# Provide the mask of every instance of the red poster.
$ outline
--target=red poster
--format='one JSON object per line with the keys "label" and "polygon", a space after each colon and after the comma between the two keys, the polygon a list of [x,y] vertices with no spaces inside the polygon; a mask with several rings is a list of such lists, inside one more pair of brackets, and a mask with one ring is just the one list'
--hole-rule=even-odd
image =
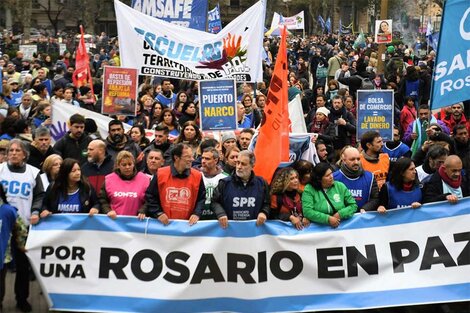
{"label": "red poster", "polygon": [[111,115],[129,115],[136,116],[137,83],[138,83],[137,69],[124,68],[118,67],[111,67],[107,66],[104,68],[103,83],[103,97],[102,114]]}

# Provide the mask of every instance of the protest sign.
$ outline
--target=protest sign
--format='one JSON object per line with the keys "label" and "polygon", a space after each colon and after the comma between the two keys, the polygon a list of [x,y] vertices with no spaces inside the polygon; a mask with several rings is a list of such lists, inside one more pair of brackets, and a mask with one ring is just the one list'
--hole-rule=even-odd
{"label": "protest sign", "polygon": [[305,29],[305,24],[304,11],[302,11],[297,14],[293,16],[287,17],[285,17],[276,12],[274,12],[273,19],[271,25],[271,29],[278,26],[279,25],[284,25],[290,30],[296,30]]}
{"label": "protest sign", "polygon": [[469,99],[470,75],[470,62],[469,58],[470,36],[470,2],[467,0],[448,0],[444,2],[445,7],[443,13],[438,49],[436,56],[436,60],[431,95],[431,105],[432,109],[436,109],[464,101]]}
{"label": "protest sign", "polygon": [[134,217],[119,216],[115,221],[104,215],[90,217],[86,214],[56,214],[46,218],[31,228],[26,247],[33,268],[54,310],[118,312],[201,312],[213,311],[244,312],[298,312],[332,310],[362,310],[368,308],[469,300],[470,277],[468,273],[470,249],[470,199],[464,199],[453,205],[450,211],[448,202],[426,205],[418,209],[389,210],[385,216],[374,212],[355,215],[335,229],[327,225],[311,225],[300,232],[289,223],[269,221],[263,226],[255,226],[256,221],[237,222],[229,221],[228,229],[222,229],[216,221],[201,221],[190,227],[187,221],[172,221],[166,227],[154,219],[141,221]]}
{"label": "protest sign", "polygon": [[25,60],[32,60],[34,54],[37,54],[37,45],[19,45],[19,51],[22,51],[24,55],[23,58]]}
{"label": "protest sign", "polygon": [[136,108],[137,88],[137,70],[129,68],[116,67],[104,66],[103,81],[103,92],[102,99],[103,97],[102,114],[113,115],[136,115],[137,106]]}
{"label": "protest sign", "polygon": [[206,14],[208,6],[208,0],[132,0],[131,7],[136,10],[145,14],[165,21],[174,24],[184,27],[205,31],[206,25]]}
{"label": "protest sign", "polygon": [[391,43],[392,41],[392,20],[376,20],[375,30],[375,42],[379,44],[386,43]]}
{"label": "protest sign", "polygon": [[227,79],[223,80],[199,81],[200,116],[201,130],[206,131],[229,130],[233,130],[237,129],[236,102],[236,90],[235,81],[232,79]]}
{"label": "protest sign", "polygon": [[143,75],[154,75],[179,79],[202,80],[225,78],[232,78],[238,81],[262,81],[262,53],[264,14],[264,7],[261,1],[249,8],[230,23],[217,34],[213,34],[192,29],[184,28],[156,19],[132,9],[119,1],[115,0],[115,6],[122,64],[124,67],[135,68]]}
{"label": "protest sign", "polygon": [[371,130],[375,130],[379,132],[384,142],[385,141],[393,140],[394,110],[394,98],[393,90],[358,90],[357,93],[358,104],[357,117],[357,138],[360,139],[364,133]]}

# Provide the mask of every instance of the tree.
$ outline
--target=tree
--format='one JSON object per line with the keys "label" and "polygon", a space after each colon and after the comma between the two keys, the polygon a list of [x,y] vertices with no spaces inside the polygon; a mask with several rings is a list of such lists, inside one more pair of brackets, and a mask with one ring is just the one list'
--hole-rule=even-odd
{"label": "tree", "polygon": [[36,0],[38,5],[41,7],[46,14],[51,24],[54,29],[54,34],[58,34],[58,24],[60,20],[61,13],[64,11],[65,7],[64,3],[59,3],[54,1],[54,5],[52,5],[51,0],[47,0],[47,4],[44,4],[44,0]]}

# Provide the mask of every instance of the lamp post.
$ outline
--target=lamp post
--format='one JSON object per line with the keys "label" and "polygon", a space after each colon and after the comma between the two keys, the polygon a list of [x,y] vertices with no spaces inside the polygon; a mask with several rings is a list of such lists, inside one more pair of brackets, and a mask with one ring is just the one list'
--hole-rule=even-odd
{"label": "lamp post", "polygon": [[418,0],[418,6],[421,10],[421,21],[420,26],[421,30],[420,31],[422,39],[424,40],[425,34],[424,29],[425,25],[424,16],[425,11],[428,6],[428,0]]}

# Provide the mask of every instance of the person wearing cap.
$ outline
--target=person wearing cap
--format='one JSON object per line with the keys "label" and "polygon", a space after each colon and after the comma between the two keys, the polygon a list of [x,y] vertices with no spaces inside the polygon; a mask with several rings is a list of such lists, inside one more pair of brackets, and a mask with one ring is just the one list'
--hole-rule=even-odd
{"label": "person wearing cap", "polygon": [[7,83],[10,87],[11,88],[11,92],[10,96],[12,100],[12,104],[9,105],[11,106],[18,107],[21,103],[22,95],[23,97],[24,93],[23,90],[20,89],[19,80],[14,78],[10,78]]}
{"label": "person wearing cap", "polygon": [[459,103],[452,104],[451,107],[452,113],[448,116],[444,117],[442,120],[451,132],[452,136],[452,132],[456,125],[465,125],[468,131],[470,132],[470,121],[466,119],[465,115],[464,114],[464,106],[463,102],[457,102]]}
{"label": "person wearing cap", "polygon": [[[221,139],[221,148],[223,156],[230,148],[237,146],[237,138],[234,133],[233,131],[223,132]],[[220,158],[223,159],[223,157]]]}

